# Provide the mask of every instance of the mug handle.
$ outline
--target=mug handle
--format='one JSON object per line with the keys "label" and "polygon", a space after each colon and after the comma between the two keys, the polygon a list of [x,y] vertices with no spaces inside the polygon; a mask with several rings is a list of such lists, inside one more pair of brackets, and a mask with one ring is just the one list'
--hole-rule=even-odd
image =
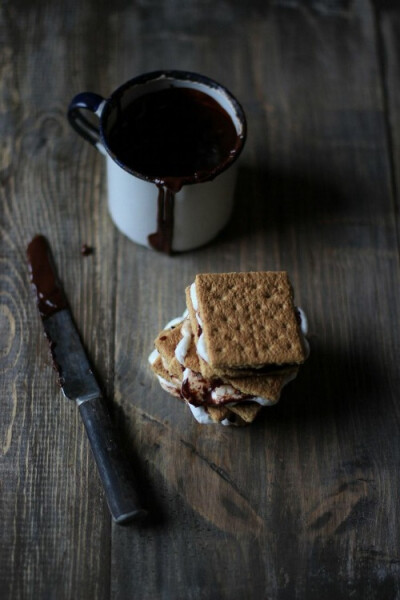
{"label": "mug handle", "polygon": [[67,114],[70,125],[86,140],[97,147],[101,144],[100,129],[88,120],[84,113],[87,110],[95,114],[100,118],[105,100],[103,97],[97,94],[89,92],[84,92],[75,96],[70,103]]}

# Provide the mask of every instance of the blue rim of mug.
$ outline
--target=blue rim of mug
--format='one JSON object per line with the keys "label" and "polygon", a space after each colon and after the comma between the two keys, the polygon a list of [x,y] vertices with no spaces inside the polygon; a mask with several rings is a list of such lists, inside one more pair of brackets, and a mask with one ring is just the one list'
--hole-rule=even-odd
{"label": "blue rim of mug", "polygon": [[233,108],[236,116],[241,125],[242,129],[239,138],[239,142],[237,150],[234,155],[231,155],[223,161],[216,167],[205,177],[200,179],[194,175],[184,176],[185,185],[210,181],[229,167],[238,159],[244,147],[247,136],[247,122],[243,108],[233,94],[225,87],[216,81],[206,76],[194,72],[177,70],[159,70],[142,74],[126,82],[114,91],[109,98],[105,100],[105,105],[100,118],[100,137],[103,145],[110,157],[123,169],[133,175],[143,180],[156,184],[169,177],[165,176],[147,176],[129,167],[119,159],[115,152],[109,147],[104,130],[106,122],[111,112],[117,105],[119,100],[126,90],[137,85],[140,85],[163,78],[167,79],[185,81],[202,84],[211,89],[219,90],[227,97]]}

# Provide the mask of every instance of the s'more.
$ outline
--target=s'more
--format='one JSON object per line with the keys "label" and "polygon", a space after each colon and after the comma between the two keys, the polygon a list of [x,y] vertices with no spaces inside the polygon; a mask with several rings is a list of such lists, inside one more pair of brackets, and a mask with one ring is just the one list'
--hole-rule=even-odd
{"label": "s'more", "polygon": [[307,322],[304,312],[294,305],[292,287],[285,272],[198,274],[193,284],[186,289],[187,309],[183,315],[169,322],[155,339],[155,347],[148,360],[163,389],[187,404],[196,420],[203,424],[210,423],[219,423],[223,425],[245,425],[252,422],[263,407],[275,404],[280,398],[284,386],[296,377],[299,367],[307,357],[309,351],[307,339]]}

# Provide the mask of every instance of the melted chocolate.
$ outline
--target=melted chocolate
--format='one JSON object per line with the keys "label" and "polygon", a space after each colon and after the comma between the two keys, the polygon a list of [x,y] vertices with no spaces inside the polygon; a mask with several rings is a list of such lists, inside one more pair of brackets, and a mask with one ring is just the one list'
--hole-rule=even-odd
{"label": "melted chocolate", "polygon": [[148,235],[149,244],[155,249],[170,254],[172,251],[172,243],[174,219],[174,192],[159,185],[157,216],[157,230],[155,233]]}
{"label": "melted chocolate", "polygon": [[81,252],[82,256],[86,256],[85,257],[93,254],[94,252],[94,251],[93,247],[88,246],[85,242],[81,247]]}
{"label": "melted chocolate", "polygon": [[200,406],[204,405],[209,404],[212,399],[211,395],[213,390],[213,389],[205,380],[201,381],[200,389],[194,390],[190,384],[189,379],[184,379],[182,383],[181,389],[181,393],[184,399],[194,406]]}
{"label": "melted chocolate", "polygon": [[230,116],[212,97],[198,90],[181,87],[173,87],[144,95],[134,100],[110,132],[108,142],[109,148],[128,169],[139,176],[155,183],[159,187],[158,204],[157,231],[149,236],[149,243],[154,249],[171,254],[174,220],[174,197],[183,185],[211,180],[221,170],[231,162],[242,146],[244,136],[238,136]]}
{"label": "melted chocolate", "polygon": [[184,183],[196,180],[208,179],[210,173],[229,158],[235,151],[238,141],[236,130],[229,115],[211,96],[195,89],[178,87],[171,87],[136,98],[123,112],[123,116],[111,130],[108,141],[110,148],[128,168],[157,183],[163,184],[173,191],[178,191]]}
{"label": "melted chocolate", "polygon": [[50,248],[46,238],[42,235],[36,235],[27,247],[27,256],[30,274],[30,281],[35,292],[39,311],[42,318],[46,318],[59,311],[67,308],[67,302],[60,282],[57,276]]}
{"label": "melted chocolate", "polygon": [[[195,385],[191,384],[190,379],[186,377],[183,381],[181,387],[181,395],[185,400],[194,406],[220,406],[234,402],[238,402],[238,400],[233,400],[230,395],[223,396],[216,400],[211,396],[214,390],[224,384],[222,380],[217,378],[212,380],[207,380],[197,373],[192,373],[196,380]],[[253,398],[254,396],[244,394],[239,401],[241,402]]]}

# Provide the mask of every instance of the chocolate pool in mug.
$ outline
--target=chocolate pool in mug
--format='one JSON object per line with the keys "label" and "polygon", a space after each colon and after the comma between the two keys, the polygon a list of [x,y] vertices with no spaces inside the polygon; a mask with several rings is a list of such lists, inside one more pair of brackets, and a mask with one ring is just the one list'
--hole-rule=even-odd
{"label": "chocolate pool in mug", "polygon": [[[97,146],[107,157],[109,208],[115,224],[132,240],[165,252],[188,250],[210,241],[223,227],[229,218],[232,208],[235,173],[231,167],[242,150],[246,134],[246,124],[243,110],[233,96],[223,87],[204,76],[178,71],[152,73],[135,78],[120,88],[107,101],[92,93],[78,94],[71,103],[69,111],[70,122],[80,134]],[[100,118],[100,126],[98,131],[85,118],[81,109],[93,110]]]}

